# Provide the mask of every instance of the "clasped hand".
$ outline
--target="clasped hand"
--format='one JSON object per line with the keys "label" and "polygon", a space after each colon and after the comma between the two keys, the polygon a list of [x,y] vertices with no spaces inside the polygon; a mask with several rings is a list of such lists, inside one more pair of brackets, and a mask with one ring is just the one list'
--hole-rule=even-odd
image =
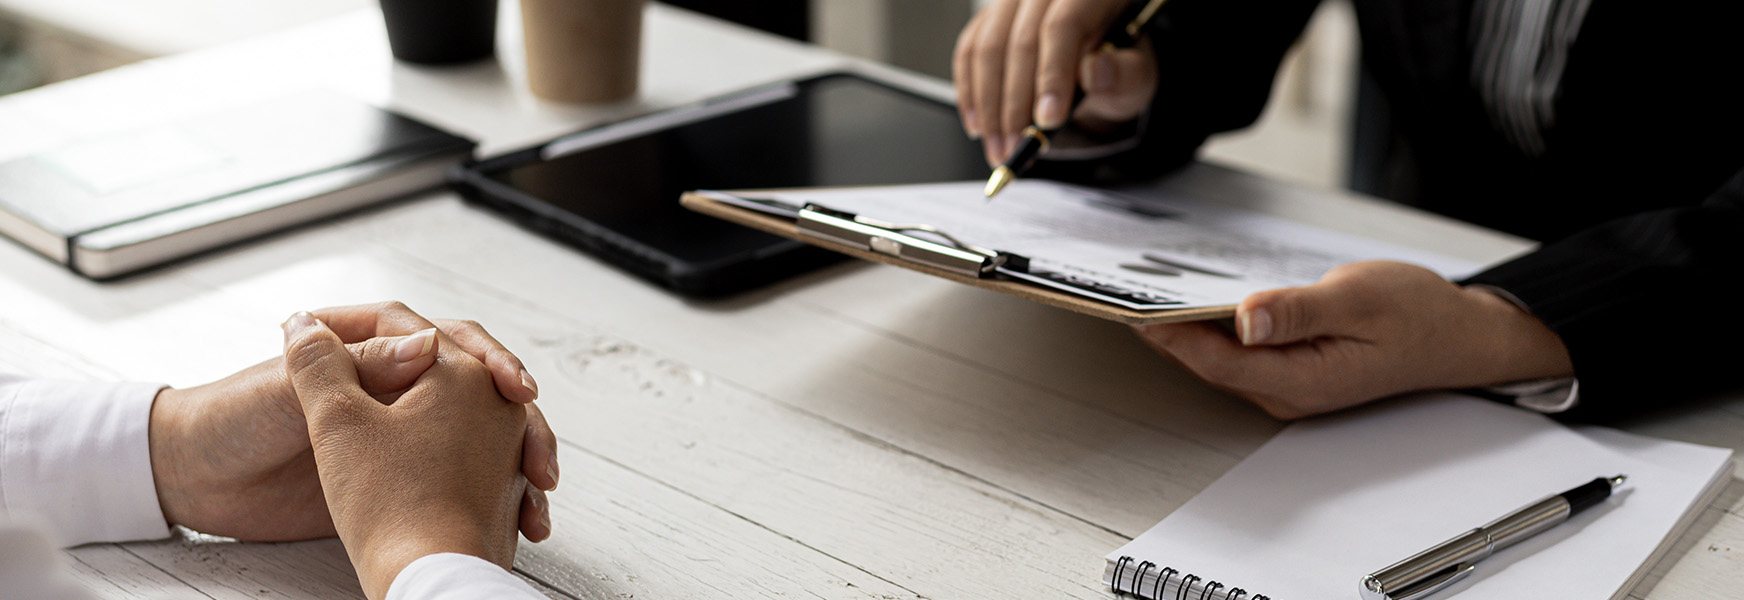
{"label": "clasped hand", "polygon": [[[186,390],[165,389],[153,404],[150,420],[151,463],[166,521],[205,533],[256,541],[298,540],[340,535],[357,562],[364,531],[385,522],[405,531],[385,529],[368,534],[376,556],[408,560],[405,553],[427,550],[405,541],[419,522],[475,529],[466,543],[488,547],[441,546],[509,565],[516,527],[534,542],[550,536],[549,510],[543,491],[557,487],[556,438],[535,405],[537,386],[520,361],[475,322],[430,321],[396,302],[301,312],[286,323],[287,353],[216,382]],[[507,540],[490,534],[493,520],[507,519]],[[394,511],[417,511],[420,519],[394,519]],[[369,423],[361,435],[344,424]],[[371,574],[358,564],[367,591]],[[403,544],[391,552],[381,545]]]}

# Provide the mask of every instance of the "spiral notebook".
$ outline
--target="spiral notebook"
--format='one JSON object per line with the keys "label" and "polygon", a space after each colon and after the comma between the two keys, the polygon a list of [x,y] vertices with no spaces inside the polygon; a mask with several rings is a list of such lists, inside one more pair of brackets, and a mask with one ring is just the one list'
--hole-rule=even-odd
{"label": "spiral notebook", "polygon": [[1275,600],[1357,598],[1359,578],[1536,500],[1601,476],[1628,474],[1628,483],[1603,504],[1575,516],[1570,521],[1478,563],[1475,573],[1432,598],[1624,598],[1730,480],[1731,450],[1648,438],[1604,428],[1570,429],[1540,415],[1483,400],[1442,393],[1293,424],[1163,521],[1108,556],[1103,580],[1113,591],[1146,599]]}

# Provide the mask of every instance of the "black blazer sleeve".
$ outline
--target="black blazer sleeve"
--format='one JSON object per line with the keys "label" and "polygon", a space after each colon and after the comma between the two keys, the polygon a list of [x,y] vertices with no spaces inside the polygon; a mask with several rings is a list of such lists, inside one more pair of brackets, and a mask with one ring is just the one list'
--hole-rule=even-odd
{"label": "black blazer sleeve", "polygon": [[1186,164],[1210,135],[1252,125],[1263,110],[1283,56],[1299,36],[1320,0],[1171,0],[1149,26],[1148,36],[1158,63],[1158,91],[1149,108],[1146,125],[1136,148],[1098,162],[1041,161],[1033,172],[1037,175],[1062,179],[1114,178],[1135,179],[1155,177]]}
{"label": "black blazer sleeve", "polygon": [[1739,172],[1700,205],[1638,214],[1589,229],[1480,273],[1464,282],[1492,285],[1514,294],[1566,343],[1580,386],[1580,401],[1565,417],[1578,420],[1606,419],[1653,407],[1744,381],[1737,370],[1744,336],[1744,318],[1739,315],[1736,285],[1744,281],[1744,171]]}

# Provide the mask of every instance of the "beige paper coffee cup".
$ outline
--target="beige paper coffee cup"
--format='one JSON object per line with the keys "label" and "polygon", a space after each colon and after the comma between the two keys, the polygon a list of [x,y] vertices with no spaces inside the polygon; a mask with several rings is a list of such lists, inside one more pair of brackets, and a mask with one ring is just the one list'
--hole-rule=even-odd
{"label": "beige paper coffee cup", "polygon": [[628,98],[636,93],[639,77],[643,0],[521,0],[528,77],[531,91],[541,98],[562,102],[607,102]]}

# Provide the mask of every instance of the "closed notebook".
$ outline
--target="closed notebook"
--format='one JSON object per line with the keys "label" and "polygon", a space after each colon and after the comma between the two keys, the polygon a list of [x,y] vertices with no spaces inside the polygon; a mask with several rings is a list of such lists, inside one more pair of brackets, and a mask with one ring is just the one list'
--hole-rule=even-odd
{"label": "closed notebook", "polygon": [[[425,124],[336,93],[310,90],[185,117],[107,132],[88,132],[0,163],[0,233],[93,279],[115,277],[188,255],[441,184],[446,170],[470,155],[474,143]],[[108,93],[116,105],[125,106],[129,90],[120,85],[79,88],[79,94]]]}
{"label": "closed notebook", "polygon": [[1445,394],[1403,400],[1293,424],[1152,529],[1109,555],[1102,580],[1114,590],[1144,598],[1276,600],[1358,598],[1359,578],[1534,501],[1605,475],[1627,474],[1629,480],[1611,498],[1556,527],[1477,563],[1475,572],[1432,598],[1517,598],[1600,599],[1625,597],[1729,479],[1732,451],[1644,437],[1602,428],[1570,429],[1543,416],[1483,400]]}

